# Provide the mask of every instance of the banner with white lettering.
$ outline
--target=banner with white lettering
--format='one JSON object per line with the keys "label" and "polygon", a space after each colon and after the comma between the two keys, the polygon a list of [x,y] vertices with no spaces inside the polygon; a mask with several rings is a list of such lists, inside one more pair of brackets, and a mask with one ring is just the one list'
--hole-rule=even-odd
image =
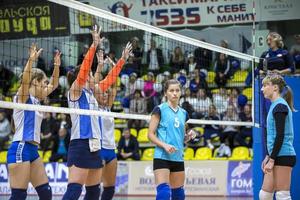
{"label": "banner with white lettering", "polygon": [[232,196],[241,196],[239,195],[248,196],[253,196],[253,190],[252,186],[253,182],[252,177],[252,162],[248,161],[230,161],[229,163],[227,176],[227,191],[228,191],[227,195]]}

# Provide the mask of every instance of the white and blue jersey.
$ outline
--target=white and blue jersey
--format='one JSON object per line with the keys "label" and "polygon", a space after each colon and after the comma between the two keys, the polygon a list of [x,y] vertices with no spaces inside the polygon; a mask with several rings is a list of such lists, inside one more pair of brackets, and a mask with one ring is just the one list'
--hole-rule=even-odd
{"label": "white and blue jersey", "polygon": [[166,143],[175,147],[176,151],[170,154],[160,147],[156,146],[155,149],[154,158],[172,161],[183,162],[184,146],[185,128],[185,124],[188,119],[188,114],[183,108],[179,107],[175,110],[166,102],[154,108],[152,114],[158,114],[160,117],[160,121],[157,128],[156,133],[158,139],[165,143]]}
{"label": "white and blue jersey", "polygon": [[288,109],[287,116],[285,120],[284,137],[282,145],[280,150],[278,154],[278,156],[292,156],[296,155],[295,152],[293,145],[293,140],[294,136],[293,125],[292,112],[288,104],[284,99],[280,97],[271,104],[267,117],[267,148],[269,155],[272,153],[274,146],[275,139],[277,134],[276,131],[275,120],[273,115],[274,109],[274,108],[278,107],[279,103],[285,105]]}
{"label": "white and blue jersey", "polygon": [[[71,130],[71,140],[78,139],[88,139],[97,138],[101,139],[100,127],[99,125],[98,116],[92,115],[93,116],[85,115],[71,114],[72,127]],[[75,101],[70,100],[70,94],[68,94],[68,104],[70,108],[82,109],[91,110],[99,110],[98,108],[98,104],[94,96],[92,91],[90,90],[83,89],[81,95],[79,99]]]}
{"label": "white and blue jersey", "polygon": [[[13,137],[13,141],[24,141],[40,143],[40,139],[41,125],[43,118],[43,113],[38,111],[21,110],[15,109],[14,108],[13,114],[13,118],[15,126],[15,133]],[[39,105],[40,103],[38,99],[31,95],[29,95],[29,97],[26,102],[26,104],[28,104]],[[15,103],[19,102],[17,100],[18,96],[17,95],[13,98]]]}
{"label": "white and blue jersey", "polygon": [[[114,136],[114,118],[112,117],[105,117],[99,116],[99,122],[101,134],[102,141],[101,139],[102,145],[101,146],[106,149],[112,149],[114,150],[116,148]],[[108,108],[101,108],[100,106],[99,110],[105,112],[110,112],[110,109]]]}

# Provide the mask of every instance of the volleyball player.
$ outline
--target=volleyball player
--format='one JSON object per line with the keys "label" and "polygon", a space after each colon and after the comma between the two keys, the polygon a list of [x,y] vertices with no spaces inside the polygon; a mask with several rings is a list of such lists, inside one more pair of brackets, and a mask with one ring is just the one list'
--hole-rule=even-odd
{"label": "volleyball player", "polygon": [[[103,117],[99,116],[99,122],[102,135],[102,140],[100,155],[104,165],[102,171],[103,193],[102,191],[101,200],[110,200],[113,198],[115,190],[115,186],[117,167],[117,159],[115,151],[116,147],[114,137],[114,117]],[[99,110],[105,112],[110,112],[112,106],[116,96],[117,91],[115,82],[120,72],[123,65],[120,65],[120,62],[126,61],[128,57],[131,52],[131,45],[129,42],[123,52],[122,57],[116,65],[110,59],[109,61],[115,66],[104,80],[100,81],[100,74],[104,63],[103,60],[103,52],[101,49],[97,54],[98,66],[95,75],[95,82],[107,87],[113,86],[109,89],[101,88],[95,91],[95,95],[99,105]],[[106,81],[110,80],[110,82]]]}
{"label": "volleyball player", "polygon": [[[52,193],[42,160],[39,158],[38,149],[38,145],[40,142],[40,130],[43,114],[37,111],[30,111],[14,109],[13,116],[15,127],[15,132],[12,143],[8,151],[7,160],[9,172],[9,179],[11,190],[11,195],[10,200],[24,200],[27,196],[27,189],[29,181],[34,186],[40,199],[43,200],[48,200],[52,199]],[[59,76],[59,68],[61,63],[59,51],[54,58],[54,69],[50,82],[43,71],[37,68],[32,68],[34,62],[36,62],[43,49],[38,50],[36,45],[32,44],[29,51],[29,57],[21,77],[21,84],[14,99],[14,103],[21,103],[39,105],[41,100],[43,100],[57,88]]]}
{"label": "volleyball player", "polygon": [[[98,200],[100,195],[100,181],[102,170],[101,171],[102,165],[100,157],[98,156],[100,148],[100,129],[98,121],[98,116],[94,116],[71,114],[72,127],[71,130],[71,139],[68,151],[67,165],[69,168],[69,176],[67,190],[63,196],[63,200],[78,200],[82,191],[82,185],[85,184],[86,190],[85,200]],[[98,31],[96,25],[92,32],[93,42],[85,56],[80,68],[76,68],[74,72],[68,73],[68,81],[71,86],[68,95],[68,101],[69,107],[90,110],[98,110],[98,104],[94,96],[93,92],[95,85],[94,78],[90,74],[91,67],[96,50],[101,41],[100,36],[101,27]]]}
{"label": "volleyball player", "polygon": [[296,160],[296,156],[293,144],[294,133],[293,126],[292,111],[294,110],[293,105],[293,97],[291,89],[287,85],[283,78],[279,75],[268,75],[263,80],[263,84],[262,91],[265,98],[270,99],[272,103],[269,110],[267,118],[267,129],[266,140],[267,154],[262,163],[262,169],[264,173],[264,179],[262,187],[259,194],[259,198],[262,200],[273,200],[274,191],[276,193],[276,199],[281,200],[287,200],[291,199],[290,192],[291,175],[292,167],[295,166]]}
{"label": "volleyball player", "polygon": [[183,152],[184,148],[184,143],[195,137],[195,133],[192,131],[185,135],[185,124],[188,119],[188,113],[179,106],[179,99],[181,95],[181,89],[179,81],[171,79],[166,82],[164,86],[164,90],[167,101],[154,108],[151,117],[149,128],[148,137],[150,141],[156,144],[153,165],[157,193],[156,198],[158,200],[169,200],[172,196],[172,199],[181,200],[185,199],[184,186],[185,175],[184,168]]}

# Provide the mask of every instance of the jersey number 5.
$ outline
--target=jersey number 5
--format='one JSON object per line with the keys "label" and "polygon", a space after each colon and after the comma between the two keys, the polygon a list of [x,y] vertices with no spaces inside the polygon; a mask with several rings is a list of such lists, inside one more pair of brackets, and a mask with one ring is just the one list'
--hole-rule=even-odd
{"label": "jersey number 5", "polygon": [[179,127],[179,123],[180,123],[178,118],[176,116],[174,125],[177,129]]}

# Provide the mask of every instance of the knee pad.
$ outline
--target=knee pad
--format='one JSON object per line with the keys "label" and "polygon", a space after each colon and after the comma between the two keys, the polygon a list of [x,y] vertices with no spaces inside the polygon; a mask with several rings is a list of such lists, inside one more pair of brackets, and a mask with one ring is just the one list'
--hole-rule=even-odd
{"label": "knee pad", "polygon": [[156,200],[170,200],[171,196],[171,192],[170,187],[167,183],[163,183],[159,185],[158,185],[156,189],[157,191]]}
{"label": "knee pad", "polygon": [[291,200],[290,191],[277,191],[275,197],[276,195],[276,200]]}
{"label": "knee pad", "polygon": [[259,199],[262,200],[273,200],[274,193],[266,192],[264,190],[260,190],[259,195]]}
{"label": "knee pad", "polygon": [[183,186],[181,187],[172,189],[172,200],[184,200],[185,198],[185,193],[183,187]]}
{"label": "knee pad", "polygon": [[11,191],[11,196],[9,200],[25,200],[27,196],[27,189],[16,189],[12,188]]}
{"label": "knee pad", "polygon": [[101,196],[101,200],[112,200],[115,192],[115,186],[111,186],[107,187],[103,187],[103,191]]}
{"label": "knee pad", "polygon": [[69,183],[67,187],[67,190],[64,195],[62,199],[63,200],[78,200],[81,194],[82,190],[82,185],[77,183]]}
{"label": "knee pad", "polygon": [[100,184],[96,184],[98,185],[88,186],[84,187],[86,188],[86,193],[84,199],[85,200],[99,200],[100,192]]}
{"label": "knee pad", "polygon": [[49,183],[48,183],[38,186],[35,188],[39,197],[40,200],[51,200],[52,198],[52,191],[50,186]]}

